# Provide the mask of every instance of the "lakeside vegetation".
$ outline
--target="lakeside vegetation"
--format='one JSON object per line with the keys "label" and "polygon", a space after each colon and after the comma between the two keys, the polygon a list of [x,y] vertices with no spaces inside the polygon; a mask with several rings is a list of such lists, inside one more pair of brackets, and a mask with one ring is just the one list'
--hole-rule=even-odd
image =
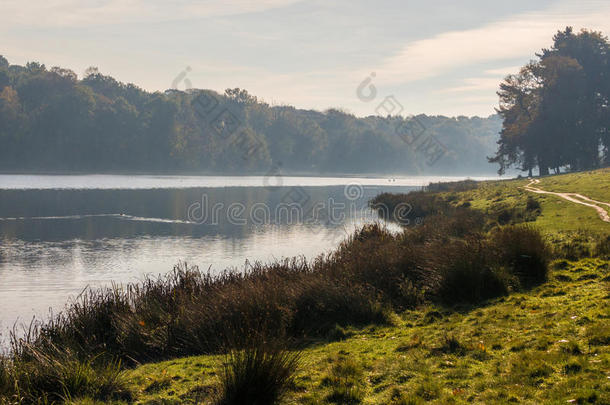
{"label": "lakeside vegetation", "polygon": [[[348,392],[350,400],[342,403],[385,404],[491,404],[495,403],[554,404],[606,404],[610,397],[607,379],[610,365],[610,330],[608,326],[610,298],[608,260],[583,259],[578,261],[555,261],[551,266],[549,281],[534,289],[491,300],[484,305],[470,310],[453,310],[440,306],[429,306],[403,312],[393,319],[393,324],[344,328],[340,339],[315,345],[302,352],[301,366],[297,368],[295,382],[284,404],[318,404],[337,403],[338,394]],[[210,397],[218,388],[218,369],[226,359],[222,356],[198,356],[145,365],[126,373],[140,404],[163,404],[196,403]],[[160,385],[161,389],[149,389]]]}
{"label": "lakeside vegetation", "polygon": [[[35,329],[26,341],[14,341],[14,356],[3,359],[0,371],[0,398],[6,403],[70,402],[165,403],[236,403],[229,400],[242,394],[268,396],[290,403],[417,403],[425,401],[447,402],[550,402],[607,403],[610,394],[607,383],[610,345],[608,271],[610,244],[607,226],[593,212],[585,216],[576,204],[562,206],[558,197],[533,195],[521,188],[525,179],[506,181],[430,185],[429,191],[400,197],[422,206],[423,224],[396,234],[374,224],[358,231],[334,252],[309,263],[299,258],[272,264],[255,264],[243,274],[229,272],[215,278],[183,265],[166,277],[119,289],[91,291],[52,322]],[[574,180],[593,188],[607,183],[608,170],[544,178],[540,187],[568,187]],[[597,197],[608,202],[608,188],[599,188]],[[573,221],[562,221],[575,216],[581,225],[573,229]],[[251,391],[253,386],[267,389]]]}

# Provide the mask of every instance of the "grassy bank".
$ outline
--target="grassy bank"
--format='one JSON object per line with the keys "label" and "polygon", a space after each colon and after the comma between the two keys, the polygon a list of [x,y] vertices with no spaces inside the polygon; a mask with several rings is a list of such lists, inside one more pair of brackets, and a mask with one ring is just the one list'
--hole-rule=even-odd
{"label": "grassy bank", "polygon": [[[102,402],[162,404],[167,403],[244,403],[234,398],[267,398],[264,403],[279,401],[286,403],[461,403],[548,402],[607,403],[609,378],[608,231],[592,209],[591,219],[576,206],[563,206],[552,196],[531,195],[521,188],[527,180],[515,181],[432,185],[427,192],[405,195],[382,195],[377,199],[390,211],[406,201],[412,208],[407,215],[424,218],[424,223],[395,234],[377,225],[362,228],[331,253],[311,262],[297,259],[271,264],[255,264],[243,273],[227,272],[215,278],[183,265],[165,277],[125,288],[93,291],[49,323],[33,329],[29,339],[14,342],[13,356],[0,361],[0,403]],[[541,188],[563,187],[575,181],[567,175],[542,180]],[[578,181],[604,184],[608,171],[598,171]],[[606,189],[591,197],[604,200]],[[582,227],[575,227],[573,217],[577,215]]]}
{"label": "grassy bank", "polygon": [[[407,218],[412,221],[419,216],[423,217],[438,212],[443,212],[447,215],[452,215],[456,207],[469,207],[484,215],[487,229],[508,224],[528,223],[540,230],[559,256],[568,256],[573,259],[594,255],[596,243],[610,234],[610,224],[603,222],[592,208],[570,202],[556,196],[536,194],[527,191],[523,188],[531,181],[525,178],[501,181],[443,183],[430,185],[426,193],[403,195],[381,195],[376,202],[388,205],[390,214],[397,204],[405,202],[414,207]],[[535,186],[547,191],[579,193],[595,200],[610,203],[610,169],[602,169],[594,171],[565,174],[540,178],[540,183]]]}
{"label": "grassy bank", "polygon": [[[576,262],[554,261],[549,282],[530,291],[492,300],[482,307],[468,311],[454,311],[441,306],[429,306],[403,312],[393,318],[393,325],[344,329],[342,339],[334,342],[322,342],[305,350],[295,383],[285,403],[332,403],[332,394],[353,382],[354,403],[380,404],[435,403],[531,403],[595,403],[604,404],[610,402],[610,298],[608,261],[597,259],[584,259]],[[141,404],[193,403],[210,397],[219,385],[218,371],[224,356],[200,356],[141,366],[127,374]]]}
{"label": "grassy bank", "polygon": [[[540,213],[532,222],[546,234],[570,234],[583,233],[605,235],[609,233],[610,225],[601,221],[595,211],[588,207],[575,204],[555,196],[534,194],[526,191],[522,188],[529,183],[529,179],[517,179],[517,180],[481,182],[475,189],[460,193],[445,193],[444,197],[455,198],[454,204],[470,203],[473,208],[491,214],[505,210],[526,207],[528,199],[532,199],[538,202],[541,208]],[[601,169],[590,172],[580,172],[540,178],[540,182],[537,186],[546,191],[579,193],[594,199],[610,203],[610,169]]]}

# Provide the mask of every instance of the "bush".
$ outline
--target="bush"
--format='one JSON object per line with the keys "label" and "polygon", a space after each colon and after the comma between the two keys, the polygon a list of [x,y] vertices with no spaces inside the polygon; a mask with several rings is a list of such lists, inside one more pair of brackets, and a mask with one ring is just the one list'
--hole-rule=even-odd
{"label": "bush", "polygon": [[422,191],[414,191],[407,194],[401,194],[383,193],[372,199],[369,203],[370,207],[377,210],[380,217],[389,220],[403,223],[410,224],[418,218],[424,218],[434,215],[449,214],[455,209],[439,195]]}
{"label": "bush", "polygon": [[536,200],[532,195],[528,196],[526,203],[526,210],[528,211],[532,211],[541,210],[541,206],[537,199]]}
{"label": "bush", "polygon": [[478,182],[473,180],[468,179],[466,180],[451,182],[444,182],[430,183],[426,188],[425,186],[425,191],[430,192],[449,192],[447,191],[456,192],[461,192],[470,190],[478,188]]}
{"label": "bush", "polygon": [[487,255],[483,241],[475,239],[467,242],[456,242],[444,247],[442,255],[437,259],[440,263],[439,270],[442,276],[438,291],[438,296],[442,302],[448,305],[461,304],[475,304],[488,299],[504,295],[508,292],[505,280],[496,272],[489,267]]}
{"label": "bush", "polygon": [[327,335],[335,326],[360,325],[371,323],[389,324],[389,314],[377,300],[374,293],[356,284],[352,285],[345,283],[338,284],[328,280],[316,280],[304,286],[302,292],[296,297],[294,315],[291,328],[293,335],[316,335],[320,336]]}
{"label": "bush", "polygon": [[522,287],[530,287],[546,281],[548,274],[548,268],[551,255],[550,250],[540,232],[532,227],[521,225],[509,226],[500,228],[493,233],[491,237],[491,247],[495,256],[498,266],[505,268],[509,273],[517,277]]}
{"label": "bush", "polygon": [[300,360],[300,353],[285,350],[274,344],[261,343],[242,350],[237,349],[231,350],[226,359],[225,364],[220,374],[221,385],[219,398],[216,404],[223,405],[272,404],[278,403],[293,383],[294,375]]}
{"label": "bush", "polygon": [[92,399],[101,401],[118,400],[132,401],[132,394],[122,373],[120,362],[97,362],[95,357],[85,361],[77,360],[72,354],[58,351],[53,356],[33,350],[29,352],[33,357],[27,361],[10,361],[6,359],[0,361],[0,404],[4,401],[9,403],[13,402],[29,404],[62,401],[86,397]]}

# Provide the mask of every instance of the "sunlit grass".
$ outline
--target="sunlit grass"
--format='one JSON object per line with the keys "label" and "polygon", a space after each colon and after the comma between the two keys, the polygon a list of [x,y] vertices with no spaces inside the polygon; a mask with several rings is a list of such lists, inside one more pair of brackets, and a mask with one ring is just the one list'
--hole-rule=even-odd
{"label": "sunlit grass", "polygon": [[[355,398],[362,394],[362,403],[439,403],[566,403],[573,399],[581,402],[594,399],[593,403],[607,403],[610,399],[610,325],[610,299],[608,262],[597,258],[566,263],[556,262],[548,282],[528,292],[497,299],[485,307],[463,312],[449,311],[442,308],[406,311],[398,315],[396,326],[374,326],[350,330],[352,336],[341,341],[320,344],[305,350],[295,383],[285,403],[332,403],[333,395],[346,390],[345,386],[352,386]],[[219,384],[218,373],[221,369],[222,357],[201,356],[142,366],[129,373],[140,404],[152,404],[161,399],[176,400],[190,398],[195,392],[212,393]],[[147,392],[146,388],[155,380],[167,377],[171,384],[158,392]],[[447,338],[454,339],[460,350],[447,349]],[[439,315],[429,316],[433,310]],[[349,358],[349,367],[343,364]]]}

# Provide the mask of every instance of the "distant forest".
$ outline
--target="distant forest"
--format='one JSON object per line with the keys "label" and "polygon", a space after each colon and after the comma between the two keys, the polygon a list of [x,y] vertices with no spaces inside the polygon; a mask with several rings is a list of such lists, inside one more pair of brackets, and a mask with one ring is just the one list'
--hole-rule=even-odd
{"label": "distant forest", "polygon": [[81,80],[72,70],[57,67],[49,68],[33,61],[25,66],[12,65],[0,55],[0,170],[7,172],[180,172],[228,174],[262,174],[273,168],[285,173],[344,174],[491,174],[496,169],[485,158],[495,153],[503,120],[497,115],[481,118],[432,116],[420,115],[412,119],[372,116],[363,118],[335,109],[322,112],[298,109],[288,106],[271,106],[241,89],[228,89],[223,95],[207,90],[147,92],[132,84],[125,84],[99,72],[97,68],[89,68]]}

